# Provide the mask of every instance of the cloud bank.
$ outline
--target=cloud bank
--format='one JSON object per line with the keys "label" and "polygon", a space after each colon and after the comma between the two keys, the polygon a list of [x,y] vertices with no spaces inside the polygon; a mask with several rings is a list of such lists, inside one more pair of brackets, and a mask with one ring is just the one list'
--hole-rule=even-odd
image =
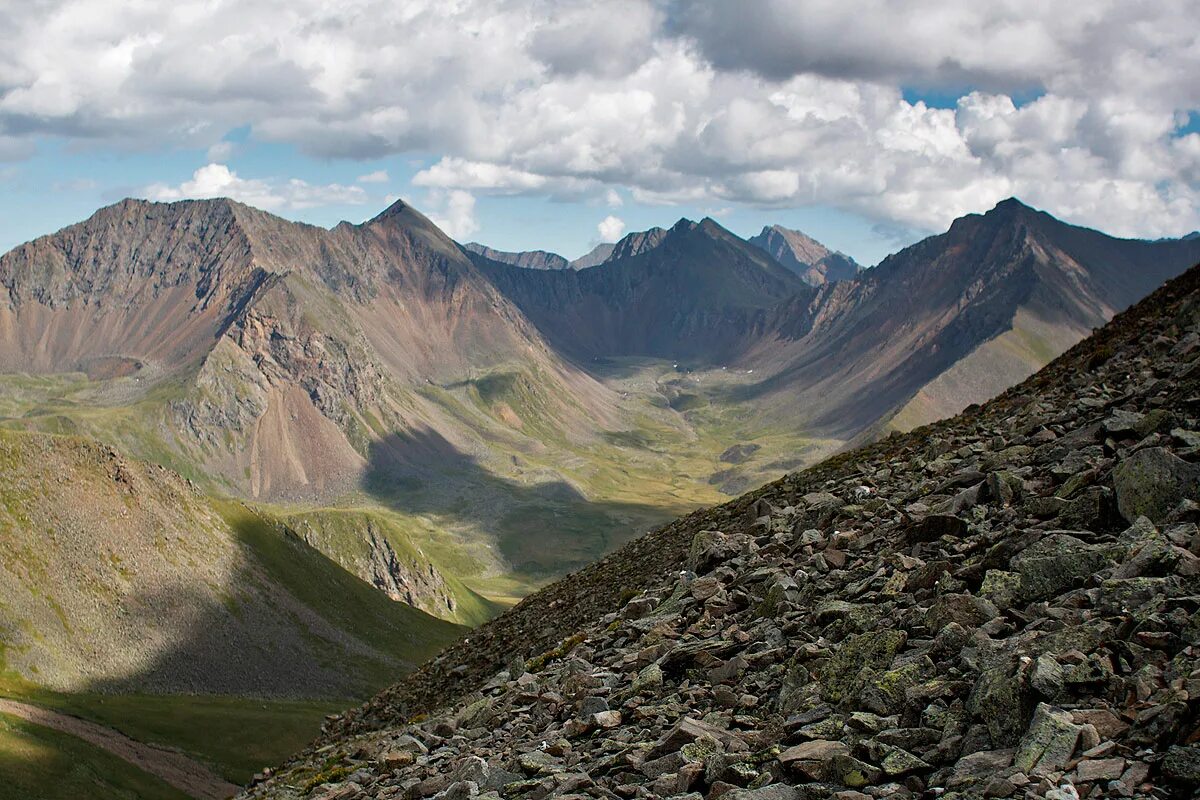
{"label": "cloud bank", "polygon": [[9,7],[0,37],[0,159],[23,159],[45,139],[67,140],[74,146],[150,150],[167,146],[210,148],[214,161],[181,187],[156,187],[161,196],[209,190],[215,183],[291,208],[333,189],[256,183],[218,172],[228,132],[248,125],[254,139],[286,143],[319,158],[367,159],[405,153],[435,156],[412,182],[435,193],[444,219],[469,229],[478,194],[534,194],[611,204],[615,188],[638,202],[840,207],[888,225],[935,231],[957,216],[1013,194],[1075,221],[1130,235],[1175,235],[1200,225],[1200,139],[1192,114],[1200,104],[1200,6],[1186,0],[1099,0],[1088,4],[1018,0],[981,4],[874,0],[852,7],[827,0],[744,0],[735,4],[683,0],[390,2],[353,0],[333,6],[314,0],[181,0],[171,4],[102,0],[46,0]]}

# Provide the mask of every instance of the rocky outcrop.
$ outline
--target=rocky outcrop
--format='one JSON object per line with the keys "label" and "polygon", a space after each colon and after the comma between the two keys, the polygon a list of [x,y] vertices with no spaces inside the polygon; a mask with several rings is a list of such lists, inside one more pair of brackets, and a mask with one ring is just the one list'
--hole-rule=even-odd
{"label": "rocky outcrop", "polygon": [[615,243],[601,243],[582,256],[569,263],[572,269],[584,269],[602,264],[610,257],[615,247]]}
{"label": "rocky outcrop", "polygon": [[1200,273],[1199,267],[1162,289],[1024,383],[964,415],[830,459],[721,507],[690,515],[531,597],[369,703],[331,722],[317,746],[245,792],[254,798],[648,797],[709,798],[1009,798],[1192,797],[1200,787],[1200,626],[1200,504],[1189,480],[1159,483],[1144,508],[1141,475],[1191,474],[1200,420]]}
{"label": "rocky outcrop", "polygon": [[392,599],[421,609],[436,616],[452,615],[456,611],[457,603],[443,576],[431,563],[412,560],[406,562],[401,559],[388,540],[375,531],[370,531],[368,538],[369,555],[365,571],[370,582]]}

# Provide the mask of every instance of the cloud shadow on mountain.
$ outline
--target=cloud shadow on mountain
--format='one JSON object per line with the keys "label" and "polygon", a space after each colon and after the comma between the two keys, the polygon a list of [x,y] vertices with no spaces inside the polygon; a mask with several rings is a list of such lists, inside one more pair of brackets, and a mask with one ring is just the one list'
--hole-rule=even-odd
{"label": "cloud shadow on mountain", "polygon": [[462,452],[437,431],[426,427],[394,432],[371,444],[362,488],[376,500],[400,512],[433,516],[452,529],[468,529],[486,538],[518,573],[541,579],[584,566],[641,533],[676,516],[673,510],[636,503],[589,499],[573,485],[560,479],[527,484],[494,474],[470,454]]}

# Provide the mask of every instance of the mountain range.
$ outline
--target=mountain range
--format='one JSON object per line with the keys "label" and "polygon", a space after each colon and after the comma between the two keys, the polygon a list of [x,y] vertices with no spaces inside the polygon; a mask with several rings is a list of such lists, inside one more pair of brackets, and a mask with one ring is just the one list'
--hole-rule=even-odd
{"label": "mountain range", "polygon": [[735,500],[675,520],[525,599],[366,703],[330,718],[317,741],[247,785],[242,800],[386,798],[617,797],[791,800],[943,797],[956,800],[1195,798],[1200,790],[1200,730],[1195,710],[1200,620],[1195,613],[1200,577],[1200,417],[1200,269],[1199,265],[1160,288],[1027,380],[956,417],[869,444],[778,479]]}
{"label": "mountain range", "polygon": [[[864,441],[951,416],[1023,380],[1125,308],[1200,260],[1200,239],[1127,241],[1071,225],[1010,199],[865,269],[798,232],[772,226],[747,241],[708,218],[635,233],[592,255],[591,265],[457,244],[411,206],[399,201],[369,221],[326,229],[288,221],[229,199],[166,203],[126,200],[0,257],[0,435],[8,452],[0,599],[11,612],[0,635],[8,692],[156,692],[309,699],[359,697],[559,574],[585,566],[646,529]],[[271,672],[276,657],[294,669]],[[99,510],[90,526],[81,509]]]}

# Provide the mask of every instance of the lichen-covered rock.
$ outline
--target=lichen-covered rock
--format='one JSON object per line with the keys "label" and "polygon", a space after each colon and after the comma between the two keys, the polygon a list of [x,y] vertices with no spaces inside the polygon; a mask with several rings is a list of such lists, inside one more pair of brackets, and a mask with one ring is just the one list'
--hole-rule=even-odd
{"label": "lichen-covered rock", "polygon": [[1113,478],[1119,510],[1126,520],[1133,522],[1140,516],[1145,516],[1154,522],[1160,522],[1185,499],[1200,500],[1200,466],[1186,462],[1162,446],[1135,451],[1119,463],[1113,473]]}
{"label": "lichen-covered rock", "polygon": [[1072,722],[1069,714],[1043,703],[1038,705],[1028,729],[1017,748],[1014,761],[1016,767],[1026,773],[1041,776],[1062,770],[1074,754],[1082,728]]}
{"label": "lichen-covered rock", "polygon": [[873,675],[886,670],[908,637],[903,630],[887,630],[848,637],[840,646],[824,671],[823,690],[822,695],[827,701],[835,703],[845,702],[856,696]]}
{"label": "lichen-covered rock", "polygon": [[1059,533],[1047,536],[1023,551],[1012,561],[1012,568],[1021,578],[1021,597],[1026,602],[1048,599],[1077,586],[1081,586],[1102,569],[1115,563],[1117,548],[1089,544],[1070,534]]}

